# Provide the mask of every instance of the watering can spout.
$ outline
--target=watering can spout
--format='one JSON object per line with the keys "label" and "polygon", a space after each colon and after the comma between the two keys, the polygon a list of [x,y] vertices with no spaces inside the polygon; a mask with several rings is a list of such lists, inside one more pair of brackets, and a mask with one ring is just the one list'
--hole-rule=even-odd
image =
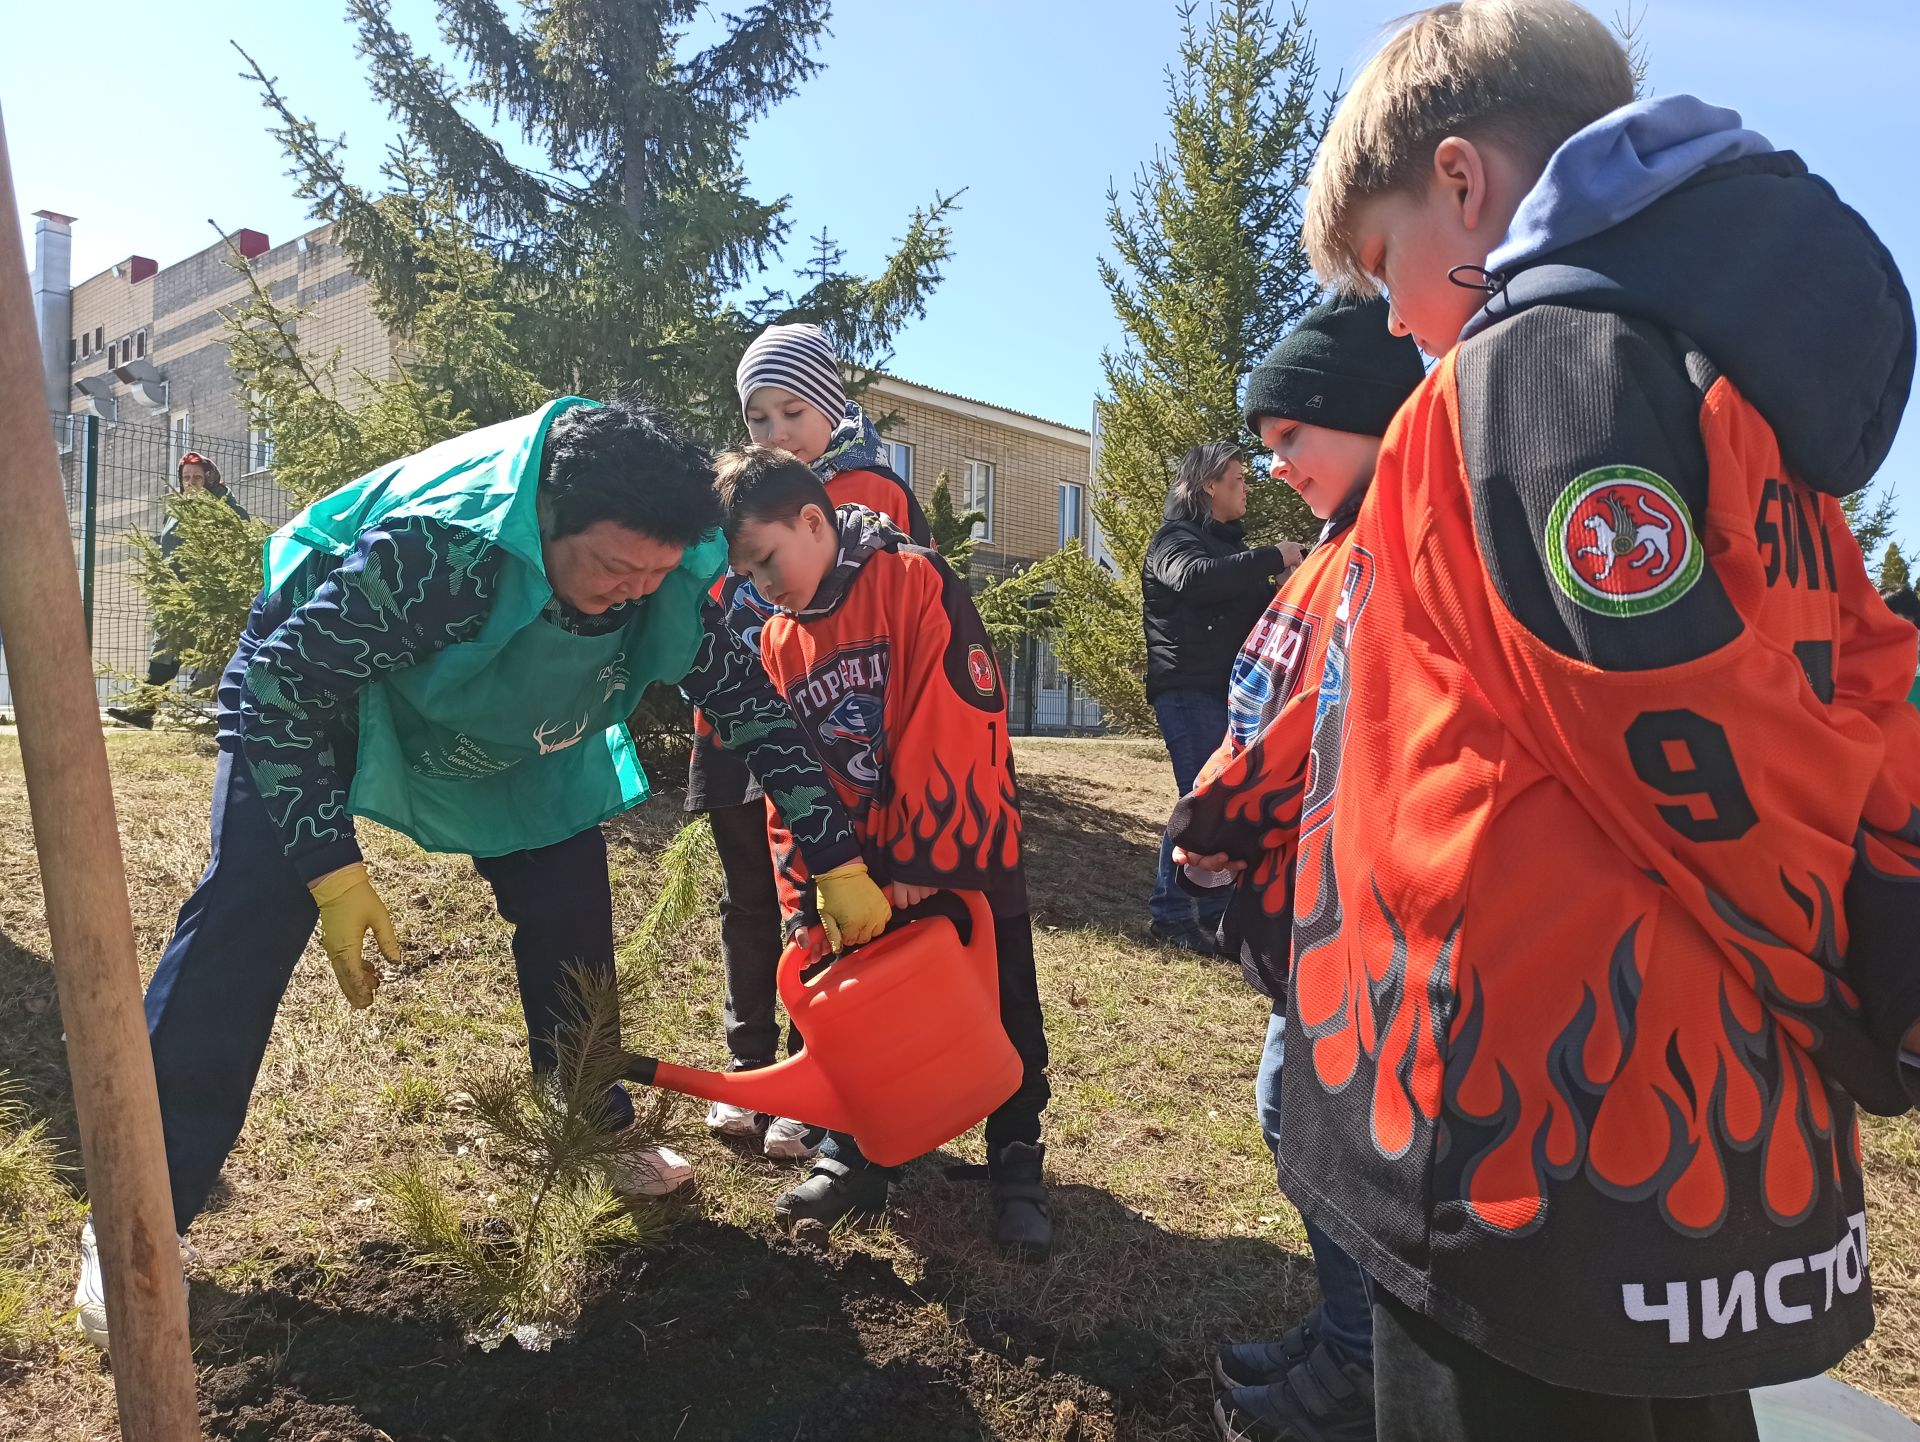
{"label": "watering can spout", "polygon": [[833,1131],[850,1131],[850,1116],[817,1060],[804,1053],[774,1065],[750,1070],[719,1072],[697,1069],[645,1057],[635,1057],[622,1074],[626,1080],[775,1116],[792,1117]]}

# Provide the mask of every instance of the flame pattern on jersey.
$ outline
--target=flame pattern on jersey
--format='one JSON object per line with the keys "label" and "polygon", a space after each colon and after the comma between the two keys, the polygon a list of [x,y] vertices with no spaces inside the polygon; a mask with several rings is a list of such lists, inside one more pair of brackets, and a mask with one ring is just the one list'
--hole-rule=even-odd
{"label": "flame pattern on jersey", "polygon": [[[761,649],[768,673],[807,733],[850,814],[874,880],[986,892],[1009,915],[1025,910],[1018,790],[1006,734],[1005,693],[989,640],[965,585],[935,553],[913,545],[878,515],[855,504],[837,508],[842,547],[835,565],[805,612],[773,616],[761,628]],[[810,905],[802,887],[782,885],[782,901],[791,921],[804,918]],[[791,849],[781,827],[772,830],[776,857]]]}

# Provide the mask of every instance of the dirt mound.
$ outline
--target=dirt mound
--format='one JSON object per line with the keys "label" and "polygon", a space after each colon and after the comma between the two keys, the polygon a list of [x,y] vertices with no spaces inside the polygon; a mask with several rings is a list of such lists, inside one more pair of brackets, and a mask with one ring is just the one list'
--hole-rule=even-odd
{"label": "dirt mound", "polygon": [[[1098,1338],[1077,1348],[1023,1318],[967,1318],[916,1294],[885,1260],[853,1251],[824,1258],[736,1229],[686,1221],[666,1248],[620,1262],[604,1299],[584,1316],[575,1334],[541,1355],[509,1345],[487,1354],[465,1344],[423,1273],[390,1248],[365,1248],[354,1267],[323,1282],[310,1264],[293,1258],[263,1288],[218,1299],[225,1320],[201,1349],[207,1432],[235,1442],[439,1442],[518,1442],[535,1437],[668,1439],[749,1442],[811,1438],[850,1442],[937,1442],[988,1436],[1041,1442],[1106,1442],[1151,1389],[1163,1414],[1171,1401],[1164,1360],[1136,1339]],[[1187,1435],[1194,1418],[1162,1417],[1145,1435]]]}

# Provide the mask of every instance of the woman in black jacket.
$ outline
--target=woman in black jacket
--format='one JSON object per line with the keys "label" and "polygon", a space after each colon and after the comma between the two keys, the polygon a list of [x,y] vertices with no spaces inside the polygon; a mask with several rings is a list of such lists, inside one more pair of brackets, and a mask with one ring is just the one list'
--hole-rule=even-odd
{"label": "woman in black jacket", "polygon": [[[1229,675],[1237,652],[1272,597],[1279,578],[1303,558],[1295,543],[1249,549],[1240,523],[1247,510],[1247,484],[1242,453],[1231,441],[1194,447],[1182,461],[1166,502],[1165,521],[1147,550],[1142,579],[1147,658],[1146,689],[1171,758],[1179,793],[1190,791],[1198,771],[1226,733]],[[1152,935],[1170,945],[1211,956],[1227,887],[1218,906],[1198,902],[1176,885],[1169,841],[1163,836],[1156,886],[1149,904]]]}

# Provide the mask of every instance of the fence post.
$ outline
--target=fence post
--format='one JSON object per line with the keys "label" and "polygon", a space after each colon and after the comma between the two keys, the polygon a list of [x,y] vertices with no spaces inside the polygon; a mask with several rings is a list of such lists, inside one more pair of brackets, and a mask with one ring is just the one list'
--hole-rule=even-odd
{"label": "fence post", "polygon": [[81,579],[83,618],[90,647],[94,633],[99,475],[99,417],[88,413],[83,418]]}

